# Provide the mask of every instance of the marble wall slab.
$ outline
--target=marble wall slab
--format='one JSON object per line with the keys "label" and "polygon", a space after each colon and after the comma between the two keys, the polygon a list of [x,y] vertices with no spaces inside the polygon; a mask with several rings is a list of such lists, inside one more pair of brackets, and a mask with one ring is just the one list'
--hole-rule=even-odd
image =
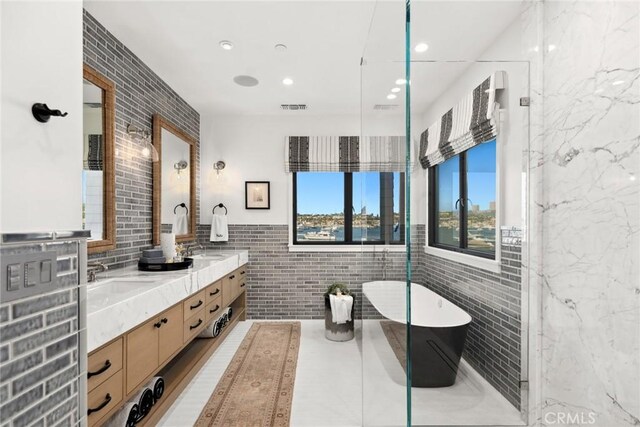
{"label": "marble wall slab", "polygon": [[538,341],[539,347],[533,367],[538,366],[537,411],[529,424],[619,426],[640,424],[640,142],[640,3],[620,1],[546,1],[542,15],[544,38],[540,51],[542,57],[542,126],[532,126],[529,208],[532,257],[523,262],[528,269],[531,289],[537,291],[540,301]]}

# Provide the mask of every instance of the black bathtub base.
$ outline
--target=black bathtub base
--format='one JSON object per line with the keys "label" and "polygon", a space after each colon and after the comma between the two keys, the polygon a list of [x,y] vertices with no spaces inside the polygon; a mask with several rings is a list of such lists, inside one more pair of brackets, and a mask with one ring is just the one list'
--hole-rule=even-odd
{"label": "black bathtub base", "polygon": [[432,387],[446,387],[454,385],[467,334],[469,324],[451,327],[429,327],[411,326],[411,386],[425,388]]}

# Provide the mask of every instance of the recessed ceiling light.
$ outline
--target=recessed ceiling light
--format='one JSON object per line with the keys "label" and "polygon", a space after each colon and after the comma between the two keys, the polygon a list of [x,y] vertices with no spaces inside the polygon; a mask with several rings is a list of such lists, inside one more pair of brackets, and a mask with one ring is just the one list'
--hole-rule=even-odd
{"label": "recessed ceiling light", "polygon": [[549,44],[548,47],[548,52],[550,52],[554,51],[557,47],[555,44]]}
{"label": "recessed ceiling light", "polygon": [[416,52],[421,53],[425,52],[427,51],[429,46],[428,45],[427,43],[419,43],[414,48]]}
{"label": "recessed ceiling light", "polygon": [[282,83],[285,85],[291,85],[293,84],[293,80],[292,79],[287,77],[282,80]]}
{"label": "recessed ceiling light", "polygon": [[283,44],[276,44],[274,47],[275,50],[279,52],[283,52],[287,50],[287,46]]}
{"label": "recessed ceiling light", "polygon": [[251,76],[243,75],[238,75],[233,78],[234,82],[239,85],[245,87],[250,87],[258,85],[259,81],[255,78]]}
{"label": "recessed ceiling light", "polygon": [[230,50],[233,48],[233,44],[232,42],[225,40],[223,40],[219,42],[220,47],[225,50]]}
{"label": "recessed ceiling light", "polygon": [[389,94],[388,96],[387,94],[387,99],[391,100],[396,98],[398,97],[394,94]]}
{"label": "recessed ceiling light", "polygon": [[397,79],[395,82],[396,85],[403,85],[407,83],[406,79],[402,78],[401,79]]}
{"label": "recessed ceiling light", "polygon": [[397,87],[395,87],[391,89],[392,94],[393,93],[397,93],[401,91],[401,89]]}

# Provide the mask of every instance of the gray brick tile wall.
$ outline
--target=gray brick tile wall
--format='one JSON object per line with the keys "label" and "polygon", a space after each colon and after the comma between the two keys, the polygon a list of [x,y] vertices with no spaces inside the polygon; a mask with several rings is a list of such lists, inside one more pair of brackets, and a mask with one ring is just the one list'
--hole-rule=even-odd
{"label": "gray brick tile wall", "polygon": [[465,359],[510,402],[517,408],[521,408],[521,395],[520,388],[522,323],[521,316],[521,229],[505,228],[501,230],[502,242],[500,249],[501,259],[501,273],[494,273],[429,254],[422,254],[423,259],[415,272],[421,283],[465,310],[472,316],[473,320],[470,326],[464,354]]}
{"label": "gray brick tile wall", "polygon": [[[91,255],[88,259],[106,263],[111,269],[136,264],[142,250],[152,247],[152,163],[140,155],[140,143],[132,140],[126,133],[127,124],[132,124],[151,131],[153,114],[157,112],[196,139],[196,181],[199,181],[200,155],[199,145],[200,115],[132,52],[85,10],[83,20],[83,50],[84,62],[114,82],[116,87],[115,142],[117,152],[115,157],[116,193],[116,249],[105,253]],[[196,206],[199,211],[199,184],[196,184]]]}
{"label": "gray brick tile wall", "polygon": [[[356,317],[379,318],[378,314],[372,306],[362,301],[361,291],[363,282],[382,279],[383,274],[382,252],[290,252],[288,246],[288,225],[230,225],[229,230],[229,243],[209,243],[210,225],[199,225],[197,230],[198,234],[198,242],[211,250],[230,250],[245,249],[249,250],[248,296],[248,317],[254,319],[324,319],[324,306],[323,295],[328,285],[335,282],[344,282],[354,291],[356,299]],[[405,252],[391,252],[387,255],[386,268],[387,280],[405,280]],[[423,245],[423,241],[419,237],[422,233],[414,233],[415,250]]]}
{"label": "gray brick tile wall", "polygon": [[[0,304],[0,391],[0,418],[3,426],[43,425],[53,425],[60,420],[69,419],[74,426],[80,419],[78,393],[78,285],[78,263],[69,260],[77,260],[80,242],[76,241],[18,244],[0,246],[0,256],[7,254],[44,252],[51,250],[56,251],[58,265],[63,265],[65,269],[57,271],[57,280],[65,284],[63,288],[52,293],[34,296]],[[76,283],[71,283],[70,276]]]}

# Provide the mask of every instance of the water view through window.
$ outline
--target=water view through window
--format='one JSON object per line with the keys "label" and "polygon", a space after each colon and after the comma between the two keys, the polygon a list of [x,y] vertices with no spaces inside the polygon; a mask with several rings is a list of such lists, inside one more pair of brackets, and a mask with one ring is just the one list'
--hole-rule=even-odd
{"label": "water view through window", "polygon": [[467,247],[474,250],[493,254],[495,250],[496,226],[496,140],[480,145],[468,150],[466,158],[467,180],[467,202],[465,206],[467,210]]}
{"label": "water view through window", "polygon": [[345,177],[344,173],[322,172],[304,172],[297,174],[297,192],[296,196],[297,216],[297,241],[319,242],[343,242],[345,238],[344,227],[344,181]]}
{"label": "water view through window", "polygon": [[494,257],[495,253],[496,233],[496,141],[492,140],[474,147],[437,165],[431,175],[433,181],[429,184],[435,195],[434,205],[430,211],[433,216],[433,244],[440,247]]}
{"label": "water view through window", "polygon": [[[401,194],[403,183],[402,173],[358,172],[351,173],[313,172],[301,172],[296,174],[296,202],[296,243],[357,243],[364,242],[401,243],[403,231],[401,205]],[[345,228],[345,221],[349,222]]]}

